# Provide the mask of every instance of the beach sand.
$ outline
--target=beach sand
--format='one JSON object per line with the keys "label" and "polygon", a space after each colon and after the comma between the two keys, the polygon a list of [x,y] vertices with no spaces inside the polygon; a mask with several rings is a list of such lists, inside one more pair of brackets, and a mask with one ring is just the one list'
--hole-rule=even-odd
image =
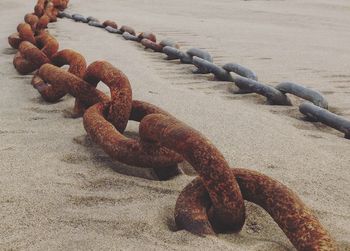
{"label": "beach sand", "polygon": [[[20,76],[11,64],[15,52],[7,43],[7,36],[14,32],[25,14],[32,11],[36,1],[0,0],[1,25],[0,108],[0,250],[251,250],[294,250],[292,245],[267,213],[257,206],[247,202],[247,221],[241,232],[201,238],[184,231],[176,231],[173,214],[176,200],[181,190],[194,178],[190,175],[181,175],[169,181],[154,181],[152,171],[128,166],[113,161],[87,137],[81,119],[70,119],[65,111],[73,107],[74,99],[68,96],[56,104],[45,103],[30,85],[31,76]],[[234,95],[228,91],[229,83],[214,81],[211,75],[192,75],[193,66],[163,60],[165,55],[144,50],[139,44],[125,40],[120,36],[83,24],[64,19],[49,25],[49,30],[60,42],[60,49],[71,48],[83,54],[89,63],[99,59],[107,60],[125,73],[131,81],[134,99],[144,100],[159,106],[207,136],[224,155],[232,167],[242,167],[258,171],[277,179],[295,191],[314,212],[336,240],[341,250],[350,250],[350,141],[343,138],[342,134],[321,124],[306,122],[298,111],[299,99],[292,97],[293,107],[270,106],[258,95]],[[350,119],[350,4],[348,0],[242,1],[226,1],[192,0],[167,1],[155,0],[94,1],[72,0],[67,12],[94,16],[102,21],[108,19],[133,27],[138,31],[153,31],[159,39],[170,38],[179,42],[183,50],[193,47],[198,47],[209,51],[217,64],[232,62],[244,65],[255,71],[262,82],[275,85],[283,81],[292,81],[321,91],[328,100],[332,110]],[[138,123],[129,123],[127,135],[138,133]]]}

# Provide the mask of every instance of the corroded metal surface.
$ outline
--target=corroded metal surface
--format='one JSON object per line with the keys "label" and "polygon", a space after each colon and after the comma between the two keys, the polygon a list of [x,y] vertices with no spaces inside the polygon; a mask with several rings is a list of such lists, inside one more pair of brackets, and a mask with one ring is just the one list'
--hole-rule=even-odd
{"label": "corroded metal surface", "polygon": [[53,85],[57,86],[61,86],[62,89],[66,88],[66,91],[71,95],[78,99],[82,104],[83,108],[85,109],[99,102],[107,102],[111,99],[107,95],[102,92],[98,90],[92,85],[80,78],[71,73],[70,73],[65,70],[51,64],[46,64],[41,66],[37,74],[42,78],[42,80]]}
{"label": "corroded metal surface", "polygon": [[49,58],[51,58],[53,54],[54,54],[58,51],[59,45],[56,39],[47,32],[46,31],[42,31],[41,34],[35,37],[36,41],[36,44],[41,51]]}
{"label": "corroded metal surface", "polygon": [[105,61],[97,61],[88,66],[84,79],[91,84],[96,86],[100,80],[107,85],[110,89],[111,95],[111,104],[109,110],[108,116],[108,120],[116,127],[118,131],[122,133],[125,129],[128,121],[131,110],[132,104],[132,92],[130,84],[128,79],[125,74],[113,66],[109,63]]}
{"label": "corroded metal surface", "polygon": [[225,231],[237,231],[241,229],[245,220],[245,209],[242,195],[234,175],[230,171],[229,166],[223,156],[218,150],[210,141],[197,131],[193,129],[181,122],[171,117],[160,114],[153,114],[145,117],[141,122],[139,128],[140,137],[147,142],[158,142],[162,145],[180,154],[194,167],[208,192],[213,204],[213,209],[210,213],[213,225],[218,229]]}
{"label": "corroded metal surface", "polygon": [[15,57],[13,63],[18,72],[23,75],[28,74],[39,68],[42,65],[50,62],[49,58],[39,49],[31,43],[26,41],[23,41],[19,46],[19,52]]}
{"label": "corroded metal surface", "polygon": [[156,42],[156,38],[155,34],[154,34],[150,32],[143,32],[139,34],[138,37],[139,41],[141,41],[143,39],[147,39],[155,43]]}
{"label": "corroded metal surface", "polygon": [[8,37],[8,42],[11,47],[15,49],[18,49],[19,46],[22,41],[23,40],[19,37],[19,33],[17,32],[12,34]]}
{"label": "corroded metal surface", "polygon": [[34,31],[36,28],[36,26],[39,21],[38,15],[37,17],[35,14],[29,13],[25,15],[24,20],[24,21],[30,25],[32,30]]}
{"label": "corroded metal surface", "polygon": [[163,48],[163,46],[152,41],[148,39],[145,38],[141,40],[141,44],[146,48],[151,49],[155,52],[162,52]]}
{"label": "corroded metal surface", "polygon": [[[170,170],[177,169],[177,163],[183,161],[180,156],[169,150],[156,144],[140,142],[139,140],[128,138],[118,131],[114,126],[106,117],[111,109],[111,103],[98,103],[87,110],[84,114],[84,126],[88,134],[106,153],[114,159],[127,164],[140,167]],[[152,113],[161,113],[162,109],[157,109],[153,106],[149,107],[147,103],[138,101],[133,103],[131,115],[133,120],[140,120],[142,117]]]}
{"label": "corroded metal surface", "polygon": [[[306,251],[315,250],[336,250],[336,244],[313,213],[292,190],[279,182],[263,174],[251,170],[234,168],[229,171],[235,176],[238,183],[244,199],[260,206],[267,211],[297,249]],[[176,222],[178,226],[196,234],[200,235],[215,234],[207,212],[213,206],[207,191],[201,179],[197,177],[182,191],[176,203],[175,216]]]}
{"label": "corroded metal surface", "polygon": [[114,29],[118,29],[118,26],[116,22],[109,20],[107,20],[103,22],[104,27],[109,27],[107,26],[114,28]]}
{"label": "corroded metal surface", "polygon": [[22,41],[27,41],[35,45],[36,43],[33,30],[32,29],[30,25],[26,23],[21,23],[17,26],[17,30]]}
{"label": "corroded metal surface", "polygon": [[[64,65],[69,65],[68,73],[69,72],[80,78],[84,76],[86,68],[86,61],[82,55],[72,50],[67,49],[59,52],[52,56],[52,63],[57,66],[60,67]],[[58,84],[53,84],[49,82],[45,82],[41,77],[39,72],[33,76],[32,83],[33,87],[36,88],[44,100],[48,102],[57,102],[61,98],[68,92],[66,83],[62,85]],[[81,113],[78,108],[81,104],[76,104],[76,108],[77,112]]]}
{"label": "corroded metal surface", "polygon": [[123,34],[123,32],[127,32],[131,34],[132,35],[136,35],[136,32],[135,31],[132,27],[124,25],[122,26],[121,26],[120,30]]}
{"label": "corroded metal surface", "polygon": [[[127,164],[141,167],[152,168],[161,181],[182,173],[177,164],[185,159],[195,168],[199,176],[184,189],[176,203],[175,218],[178,227],[200,235],[212,234],[223,231],[239,231],[245,222],[245,210],[243,198],[261,206],[268,212],[285,233],[298,250],[337,250],[335,243],[313,214],[293,192],[280,183],[262,174],[244,169],[230,169],[223,156],[210,141],[201,134],[158,107],[142,101],[132,100],[132,91],[127,77],[119,70],[106,61],[93,62],[87,69],[83,56],[71,50],[58,51],[58,42],[44,30],[48,23],[55,21],[57,16],[66,17],[98,27],[104,27],[108,32],[122,34],[157,52],[163,52],[168,55],[168,59],[180,59],[181,63],[193,64],[198,67],[197,73],[213,73],[218,80],[235,82],[238,87],[249,92],[255,92],[266,96],[270,104],[290,105],[290,101],[284,93],[292,93],[323,107],[327,105],[321,94],[297,85],[289,83],[280,85],[275,88],[258,82],[255,73],[240,65],[231,63],[220,67],[214,64],[211,55],[204,50],[193,48],[185,52],[178,50],[179,45],[169,40],[164,40],[157,45],[155,35],[151,33],[142,33],[136,37],[134,29],[123,25],[119,31],[117,24],[111,21],[105,21],[102,25],[94,18],[75,14],[71,16],[58,11],[66,8],[69,0],[38,0],[35,9],[35,14],[26,14],[24,23],[18,25],[17,32],[7,38],[11,47],[19,49],[13,60],[16,69],[23,75],[40,68],[31,82],[38,90],[45,100],[53,102],[68,93],[76,98],[75,113],[84,116],[83,120],[85,129],[92,139],[104,149],[112,158]],[[315,120],[320,121],[343,132],[350,138],[350,122],[311,103],[300,105],[300,111]],[[131,139],[122,135],[129,120],[140,122],[139,131],[140,139]],[[96,88],[100,80],[110,88],[110,97]],[[68,71],[58,67],[68,64]],[[230,71],[236,73],[239,77],[231,75]]]}

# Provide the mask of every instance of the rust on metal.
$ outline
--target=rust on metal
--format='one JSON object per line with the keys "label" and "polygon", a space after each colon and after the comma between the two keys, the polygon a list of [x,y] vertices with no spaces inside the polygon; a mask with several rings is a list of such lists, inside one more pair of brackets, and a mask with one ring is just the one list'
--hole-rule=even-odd
{"label": "rust on metal", "polygon": [[213,204],[210,214],[211,222],[215,229],[226,231],[237,231],[241,229],[245,220],[245,208],[241,192],[235,177],[230,170],[229,166],[223,156],[213,144],[199,132],[179,121],[171,117],[158,114],[152,114],[143,118],[140,124],[139,129],[140,137],[147,142],[157,142],[161,145],[170,149],[180,154],[195,168],[208,192]]}
{"label": "rust on metal", "polygon": [[58,9],[62,11],[63,10],[67,8],[69,1],[70,0],[52,0],[53,6]]}
{"label": "rust on metal", "polygon": [[130,84],[128,79],[124,73],[109,63],[105,61],[97,61],[88,66],[84,79],[91,84],[96,86],[100,80],[107,85],[110,89],[111,95],[111,102],[110,110],[108,116],[108,120],[116,127],[118,131],[122,133],[125,129],[128,121],[131,110],[132,104],[132,92]]}
{"label": "rust on metal", "polygon": [[[267,211],[297,249],[301,251],[322,250],[337,250],[335,242],[321,224],[317,218],[295,193],[287,187],[276,180],[258,172],[245,169],[234,168],[230,170],[231,174],[235,176],[244,199],[260,206]],[[215,234],[209,219],[208,212],[212,206],[213,206],[206,188],[200,178],[196,178],[182,191],[176,203],[175,218],[178,227],[183,228],[195,234],[202,235]]]}
{"label": "rust on metal", "polygon": [[50,22],[55,22],[57,21],[58,9],[57,10],[52,2],[47,2],[46,6],[45,7],[44,14],[46,14],[49,18]]}
{"label": "rust on metal", "polygon": [[34,45],[36,44],[35,37],[34,38],[34,33],[30,25],[26,23],[21,23],[17,26],[17,30],[22,41],[27,41],[33,44]]}
{"label": "rust on metal", "polygon": [[46,0],[38,0],[37,3],[34,8],[35,14],[36,15],[39,17],[41,17],[44,13],[45,8]]}
{"label": "rust on metal", "polygon": [[[80,78],[84,76],[86,68],[86,61],[82,55],[72,50],[67,49],[57,52],[52,58],[52,62],[55,66],[60,67],[64,65],[69,65],[68,73],[69,72]],[[40,76],[39,72],[33,76],[32,83],[33,87],[37,89],[44,100],[48,102],[56,102],[64,96],[68,92],[66,83],[62,85],[58,84],[52,84],[49,82],[45,82]],[[82,115],[82,111],[78,108],[82,106],[78,100],[77,101],[74,109],[76,117],[78,114]]]}
{"label": "rust on metal", "polygon": [[153,42],[156,42],[156,37],[153,33],[147,32],[143,32],[139,34],[138,37],[139,41],[141,41],[143,39],[147,39]]}
{"label": "rust on metal", "polygon": [[145,38],[141,40],[141,44],[147,48],[147,49],[151,49],[155,52],[162,52],[163,48],[163,46],[152,41],[148,39]]}
{"label": "rust on metal", "polygon": [[[35,14],[27,14],[24,19],[26,23],[18,24],[17,32],[9,36],[8,41],[11,46],[18,49],[13,61],[15,67],[20,74],[27,74],[39,68],[32,81],[33,86],[38,90],[45,100],[53,102],[68,93],[76,98],[74,110],[77,114],[82,115],[85,129],[92,139],[104,149],[112,158],[127,164],[141,167],[152,168],[161,180],[168,179],[182,172],[177,164],[185,159],[193,166],[200,176],[192,181],[181,193],[177,201],[175,211],[175,219],[177,226],[199,235],[206,235],[226,231],[237,231],[241,229],[245,220],[244,199],[253,202],[266,210],[280,227],[298,250],[337,250],[336,244],[311,211],[299,198],[295,193],[279,182],[257,172],[244,169],[231,169],[223,156],[210,141],[197,131],[184,124],[168,113],[156,106],[142,101],[132,100],[132,90],[128,79],[121,71],[105,61],[96,61],[86,68],[86,62],[83,56],[71,50],[58,51],[58,42],[45,29],[48,23],[56,21],[59,10],[66,9],[69,0],[38,0],[35,9]],[[350,138],[350,122],[315,105],[324,106],[328,105],[317,92],[295,84],[285,83],[273,88],[257,82],[255,73],[246,68],[236,64],[226,64],[222,69],[212,63],[212,57],[208,52],[194,48],[184,52],[178,51],[179,45],[167,39],[156,44],[156,36],[151,33],[141,33],[138,37],[130,26],[122,26],[120,30],[115,22],[107,20],[103,24],[89,23],[93,25],[104,26],[109,32],[128,35],[138,40],[146,47],[158,52],[164,52],[172,59],[180,59],[182,63],[194,64],[200,68],[199,74],[211,72],[221,79],[228,79],[229,71],[248,78],[232,77],[237,86],[266,96],[272,104],[289,105],[290,101],[283,93],[292,93],[317,104],[305,103],[300,106],[300,111],[312,119],[316,119],[345,133],[346,138]],[[140,139],[130,139],[123,135],[129,119],[140,122],[139,129]],[[110,97],[96,88],[100,80],[110,88]],[[87,18],[76,13],[72,18],[77,21],[87,22],[92,17]],[[69,64],[68,72],[58,67]]]}
{"label": "rust on metal", "polygon": [[43,64],[38,71],[38,75],[44,82],[49,83],[57,88],[61,89],[65,89],[69,94],[73,96],[80,101],[83,108],[85,109],[99,102],[107,102],[111,99],[101,91],[97,90],[94,86],[88,83],[82,79],[67,71],[51,64]]}
{"label": "rust on metal", "polygon": [[116,22],[109,20],[105,20],[107,21],[104,21],[102,25],[105,27],[108,27],[109,26],[115,29],[118,29],[118,26]]}
{"label": "rust on metal", "polygon": [[[16,55],[13,62],[15,67],[19,73],[25,75],[30,73],[34,70],[39,68],[42,65],[50,62],[49,58],[39,49],[36,46],[29,42],[25,41],[23,41],[19,46],[19,56],[17,53]],[[20,57],[24,57],[21,60]],[[30,67],[28,63],[28,62],[30,62]]]}
{"label": "rust on metal", "polygon": [[35,65],[34,65],[29,61],[24,58],[23,57],[20,52],[17,52],[15,55],[13,60],[13,64],[18,72],[23,75],[27,74],[31,72],[32,72],[37,69]]}
{"label": "rust on metal", "polygon": [[24,21],[30,25],[33,31],[37,30],[36,29],[37,23],[39,22],[39,18],[35,14],[29,13],[25,15],[24,20]]}
{"label": "rust on metal", "polygon": [[44,31],[39,34],[41,35],[36,36],[36,43],[39,49],[49,57],[47,58],[51,58],[53,54],[54,54],[58,51],[59,45],[56,39],[47,32],[45,31]]}
{"label": "rust on metal", "polygon": [[[84,126],[88,134],[106,153],[114,159],[126,164],[140,167],[151,168],[158,170],[157,174],[160,179],[168,179],[170,175],[174,175],[181,172],[176,165],[183,160],[179,155],[165,148],[153,143],[145,143],[135,139],[127,138],[115,128],[113,124],[106,118],[110,110],[111,103],[99,103],[90,107],[84,114]],[[134,100],[130,119],[137,120],[143,119],[142,117],[155,112],[158,113],[164,112],[156,107],[140,101],[135,102]]]}
{"label": "rust on metal", "polygon": [[38,31],[42,30],[47,28],[49,21],[50,23],[50,18],[45,14],[41,16],[37,24],[36,29]]}
{"label": "rust on metal", "polygon": [[22,41],[23,40],[19,37],[19,33],[17,32],[12,34],[8,37],[8,42],[11,47],[15,49],[18,49],[19,46]]}
{"label": "rust on metal", "polygon": [[130,34],[135,36],[136,34],[135,30],[131,27],[129,26],[124,25],[122,26],[121,26],[120,30],[123,34],[123,32],[127,32],[130,33]]}

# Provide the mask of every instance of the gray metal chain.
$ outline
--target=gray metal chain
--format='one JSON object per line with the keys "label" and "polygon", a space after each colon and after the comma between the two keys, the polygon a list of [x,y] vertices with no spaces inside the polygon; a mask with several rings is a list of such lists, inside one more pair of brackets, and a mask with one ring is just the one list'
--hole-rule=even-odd
{"label": "gray metal chain", "polygon": [[[184,52],[180,50],[178,44],[171,40],[163,40],[158,44],[147,39],[141,39],[136,34],[133,28],[127,26],[123,26],[119,29],[101,24],[98,19],[90,16],[86,18],[83,15],[77,14],[72,15],[65,12],[59,12],[58,17],[71,19],[77,22],[87,23],[91,26],[103,28],[109,32],[122,35],[124,39],[133,41],[140,42],[148,48],[152,49],[156,52],[161,52],[167,55],[166,60],[179,60],[184,64],[192,64],[198,68],[192,72],[195,74],[206,74],[210,73],[214,75],[216,79],[220,81],[233,82],[240,90],[233,92],[237,94],[255,93],[266,97],[269,104],[274,105],[279,105],[290,106],[293,104],[286,94],[291,94],[308,101],[302,103],[299,107],[299,111],[306,116],[309,121],[320,122],[335,129],[344,133],[346,138],[350,140],[350,121],[338,115],[328,111],[328,103],[324,96],[319,92],[295,83],[287,82],[283,82],[276,86],[269,85],[259,82],[256,73],[241,65],[234,63],[227,63],[221,67],[213,63],[213,58],[207,51],[197,48],[192,48]],[[235,72],[235,75],[230,74]]]}

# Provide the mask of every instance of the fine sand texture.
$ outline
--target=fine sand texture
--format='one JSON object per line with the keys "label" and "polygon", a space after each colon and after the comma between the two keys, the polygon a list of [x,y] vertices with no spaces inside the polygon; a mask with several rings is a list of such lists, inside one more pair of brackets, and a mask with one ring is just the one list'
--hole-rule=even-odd
{"label": "fine sand texture", "polygon": [[[180,191],[194,178],[191,168],[185,164],[187,174],[165,182],[156,181],[151,171],[124,165],[112,160],[87,137],[81,119],[69,118],[67,110],[72,108],[75,99],[67,96],[54,105],[44,102],[30,84],[31,76],[20,76],[11,64],[15,52],[7,43],[7,36],[14,32],[25,14],[33,10],[36,1],[0,0],[1,27],[0,62],[0,250],[249,250],[260,251],[294,250],[292,245],[267,213],[257,206],[247,202],[247,221],[241,232],[201,238],[184,231],[177,231],[173,216],[175,203]],[[124,40],[121,36],[71,20],[64,19],[49,25],[49,30],[59,41],[61,49],[72,48],[84,55],[89,64],[96,60],[107,60],[125,73],[131,81],[134,99],[144,100],[159,106],[207,136],[224,155],[232,167],[243,167],[267,174],[293,189],[314,212],[336,240],[341,250],[350,250],[350,140],[344,139],[342,134],[321,124],[306,122],[298,111],[299,99],[291,97],[294,107],[268,106],[264,99],[256,95],[236,95],[229,92],[230,83],[214,81],[211,75],[195,75],[191,73],[194,66],[164,60],[165,55],[142,49],[140,44]],[[231,62],[247,66],[256,72],[262,82],[275,85],[283,81],[292,81],[321,91],[328,100],[332,111],[350,119],[350,4],[348,0],[300,0],[286,1],[180,0],[176,1],[106,0],[102,1],[72,0],[66,12],[93,16],[101,20],[112,19],[120,25],[129,25],[139,31],[153,31],[159,39],[170,38],[179,42],[183,51],[195,46],[209,51],[218,65]],[[126,134],[130,136],[138,135],[138,123],[129,123]],[[100,85],[101,89],[107,92],[107,87]]]}

